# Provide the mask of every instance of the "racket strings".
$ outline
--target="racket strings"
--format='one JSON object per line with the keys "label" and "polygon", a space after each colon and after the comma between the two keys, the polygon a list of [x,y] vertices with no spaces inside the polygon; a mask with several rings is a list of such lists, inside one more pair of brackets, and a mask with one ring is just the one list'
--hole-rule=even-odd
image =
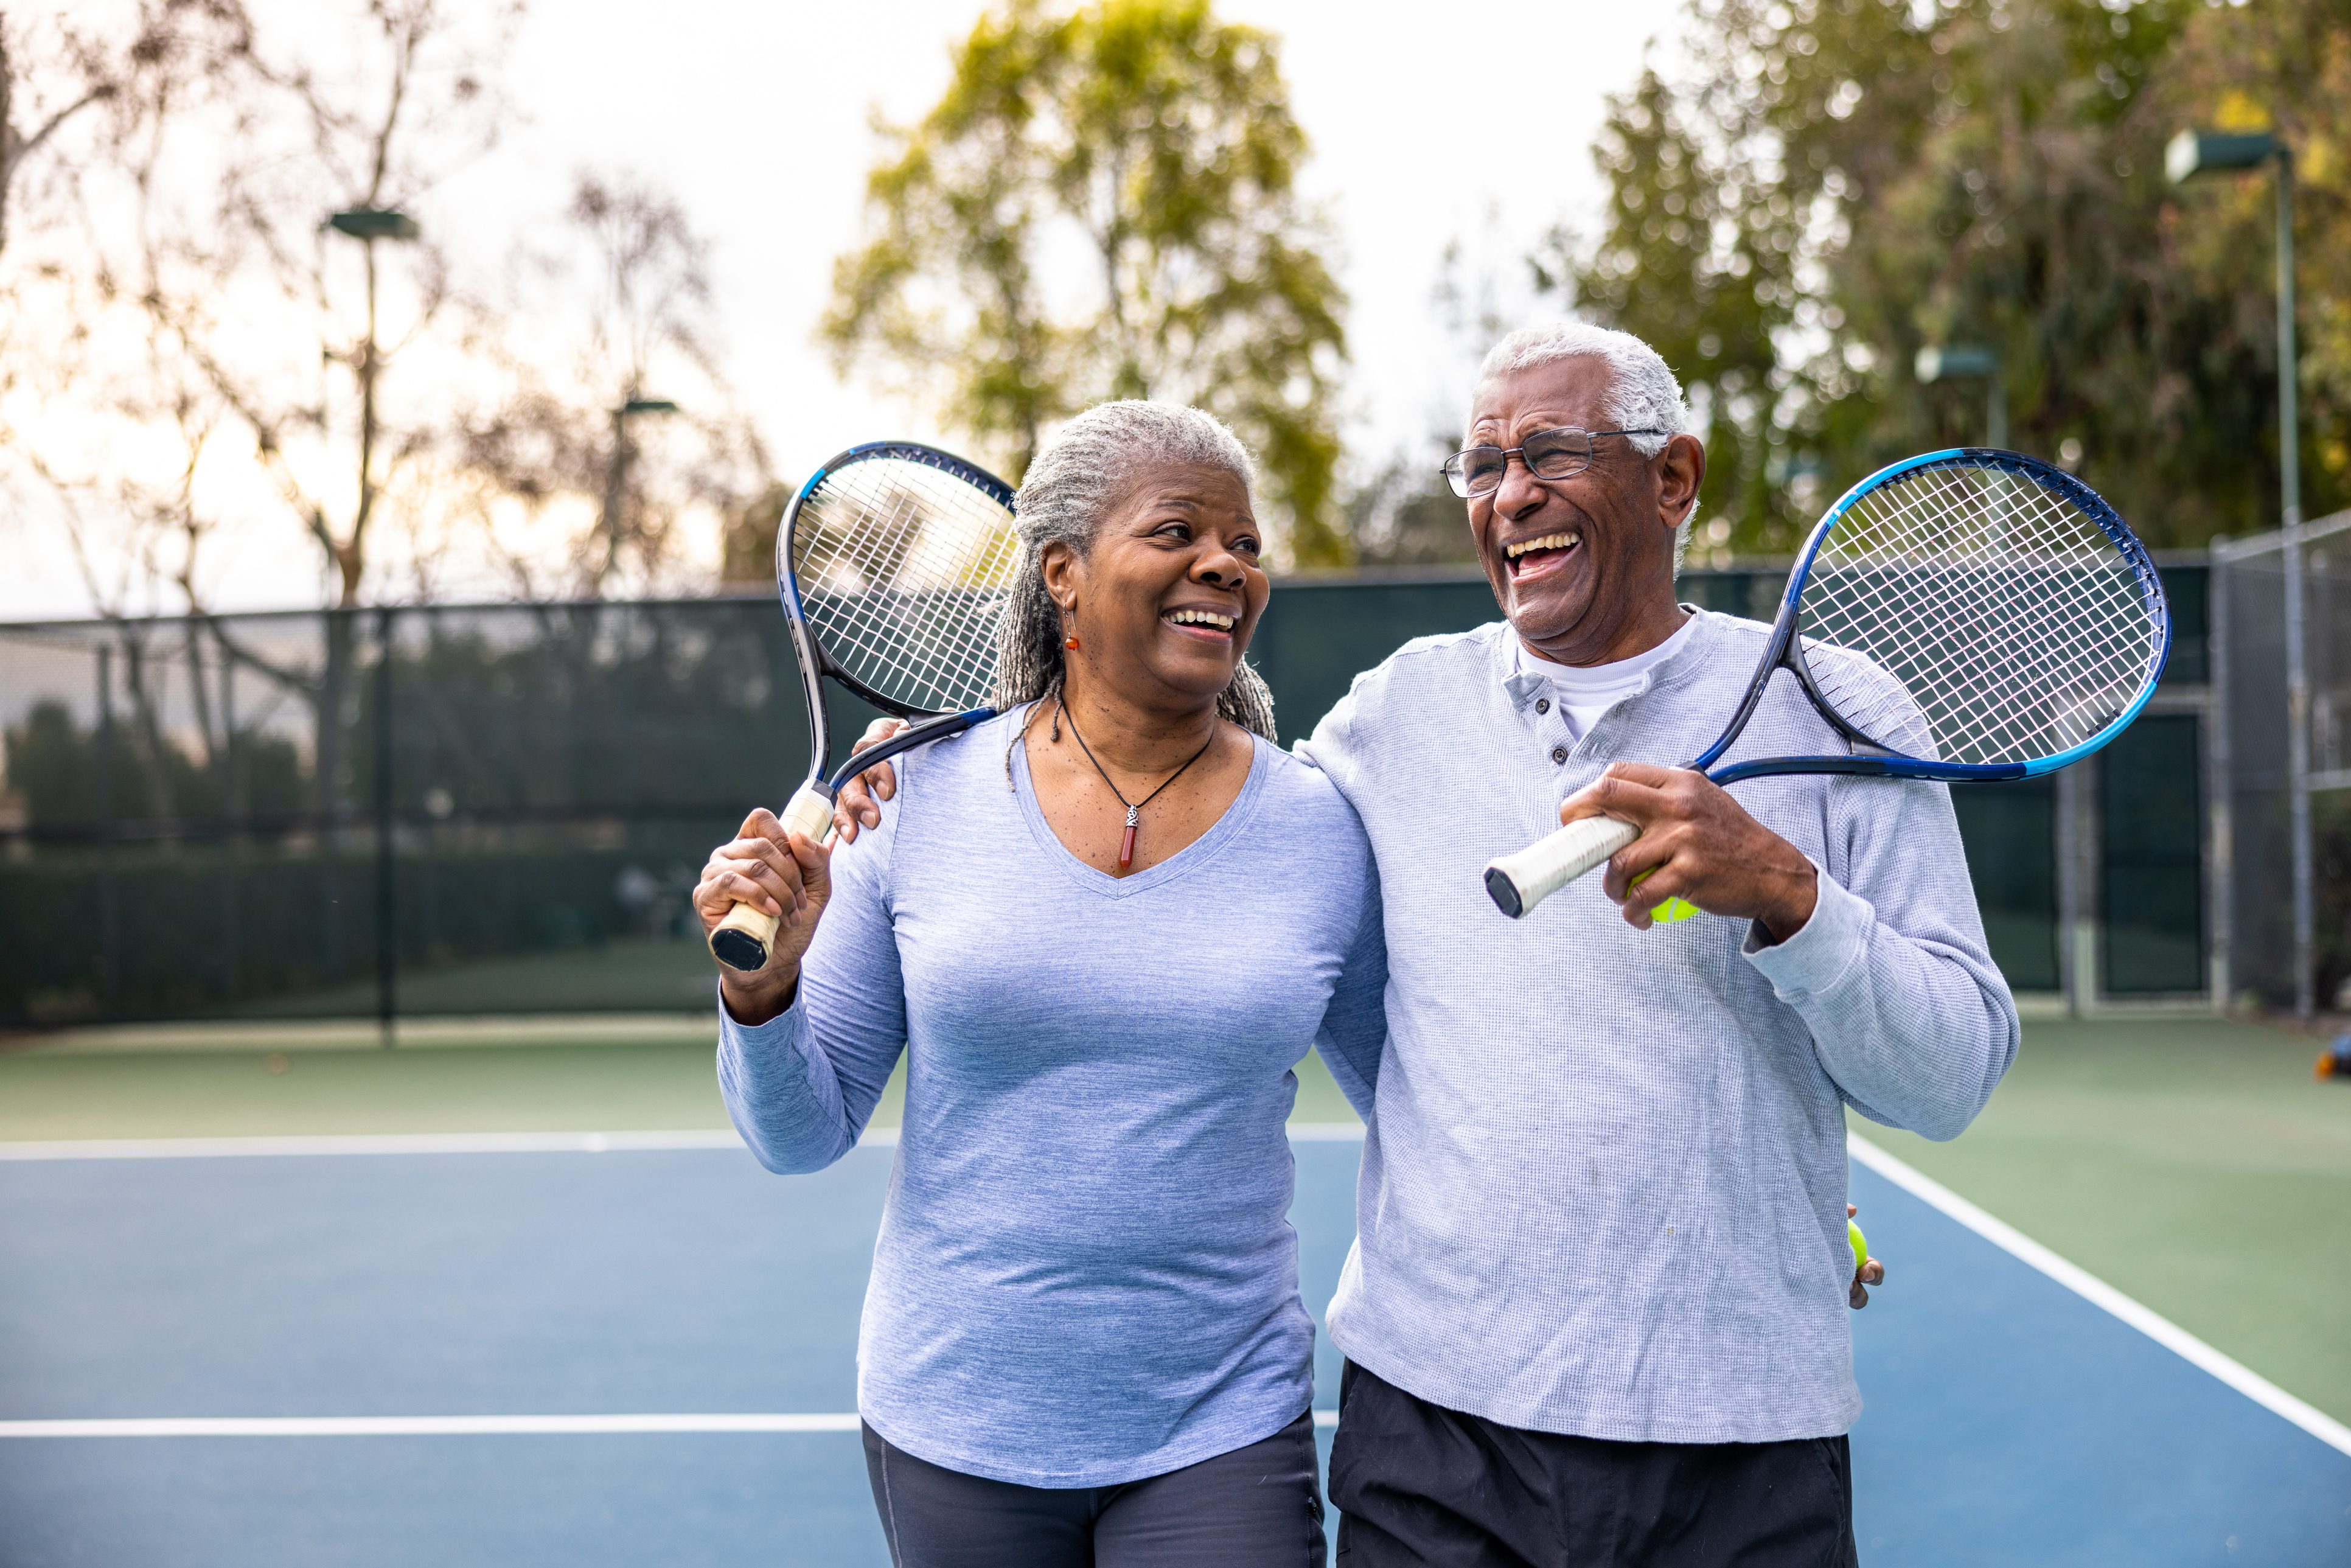
{"label": "racket strings", "polygon": [[[2127,562],[2104,531],[2064,499],[2034,484],[2025,492],[2035,511],[2043,568],[2095,573],[2105,587],[2122,589],[2087,600],[2076,599],[2067,608],[2091,613],[2095,633],[2126,639],[2149,622]],[[2011,615],[2030,601],[2023,596],[2032,580],[2030,575],[2010,570],[1982,570],[1985,567],[2006,569],[2013,564],[2013,557],[1976,562],[1980,573],[1973,581],[1999,593],[1998,609]],[[1907,523],[1930,536],[1946,532],[1945,519],[1929,515],[1917,494],[1896,499]],[[1964,513],[1971,505],[1998,507],[1999,501],[1959,491],[1959,508]],[[2001,476],[2012,493],[2030,482]],[[2008,531],[2009,517],[2003,510],[1994,523],[2003,535]]]}
{"label": "racket strings", "polygon": [[[1865,626],[1833,633],[1841,645],[1875,638],[1898,638],[1929,614],[1936,618],[1944,645],[1975,641],[1982,656],[1935,662],[1912,656],[1897,670],[1940,737],[1936,754],[1952,761],[2011,760],[2052,754],[2087,737],[2118,709],[2116,703],[2097,704],[2064,665],[2064,650],[2052,648],[2045,641],[2013,634],[2019,593],[1995,578],[1989,595],[1981,574],[1946,582],[1942,600],[1922,603],[1916,591],[1902,594],[1899,617],[1873,616]],[[2125,701],[2132,686],[2117,694]]]}
{"label": "racket strings", "polygon": [[794,525],[792,570],[810,629],[831,655],[862,684],[907,706],[935,713],[986,706],[995,685],[998,626],[1018,559],[1018,538],[1008,508],[956,476],[900,458],[873,458],[834,472],[801,505]]}
{"label": "racket strings", "polygon": [[803,603],[812,628],[835,659],[866,684],[912,706],[933,708],[946,706],[940,694],[952,685],[956,658],[952,627],[934,627],[924,615],[913,612],[897,590],[915,542],[919,507],[905,494],[857,497],[820,492],[803,510],[795,543],[808,542],[798,570],[806,591]]}
{"label": "racket strings", "polygon": [[1824,542],[1807,580],[1802,608],[1813,674],[1832,706],[1881,741],[1913,728],[1903,694],[1923,716],[1937,759],[1967,763],[2015,762],[2057,755],[2090,738],[2125,710],[2148,678],[2158,630],[2131,561],[2098,524],[2069,500],[2026,476],[2003,470],[1952,465],[1918,471],[1860,497]]}
{"label": "racket strings", "polygon": [[[1985,618],[2028,630],[2030,643],[2024,663],[1952,666],[1975,677],[1974,685],[1958,692],[1991,715],[2001,715],[1996,703],[2004,696],[2011,705],[2007,739],[2029,741],[2029,732],[2017,727],[2017,717],[2053,716],[2057,723],[2050,737],[2055,749],[2065,749],[2093,735],[2120,711],[2142,684],[2156,632],[2134,571],[2103,531],[2061,499],[2034,485],[2030,490],[2046,533],[2066,547],[2042,569],[2057,570],[2074,592],[2061,604],[2043,601],[2034,591],[2041,580],[2029,573],[2001,574],[1989,580],[2002,592]],[[2108,669],[2087,669],[2077,651],[2085,647],[2106,652]],[[2062,645],[2053,640],[2053,628],[2077,640]]]}
{"label": "racket strings", "polygon": [[[1830,637],[1842,644],[1864,640],[1882,646],[1890,639],[1914,636],[1930,620],[1942,644],[1974,643],[1980,656],[1972,659],[1905,660],[1909,685],[1946,735],[1959,715],[1974,718],[1981,728],[1972,753],[1953,759],[2001,758],[2062,749],[2097,727],[2080,723],[2079,680],[2044,635],[2036,635],[2034,608],[2047,610],[2051,580],[2079,585],[2085,563],[2095,577],[2106,563],[2071,539],[2072,549],[2039,551],[2040,559],[1970,559],[1949,547],[1955,535],[1964,540],[1968,521],[1986,523],[1981,516],[1945,523],[1938,535],[1953,558],[1927,573],[1886,570],[1883,550],[1842,553],[1872,556],[1879,601],[1851,594],[1820,596],[1823,630],[1838,607],[1849,612],[1848,625]],[[1913,494],[1875,509],[1883,514],[1900,513],[1912,528],[1929,509]],[[2034,746],[2051,713],[2075,716],[2049,744]],[[2111,635],[2113,619],[2095,596],[2086,601],[2095,630]],[[1959,512],[1982,512],[1981,498],[1961,490],[1956,496]],[[2020,512],[1988,520],[2007,533],[2027,520]],[[2044,526],[2053,514],[2040,507]]]}

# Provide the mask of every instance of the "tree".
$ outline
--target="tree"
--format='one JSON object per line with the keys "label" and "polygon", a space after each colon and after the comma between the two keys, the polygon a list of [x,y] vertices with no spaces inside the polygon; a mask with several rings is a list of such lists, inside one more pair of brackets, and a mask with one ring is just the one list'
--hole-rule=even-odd
{"label": "tree", "polygon": [[[2238,10],[2173,0],[2110,6],[2076,0],[1694,0],[1693,55],[1680,81],[1651,74],[1613,105],[1597,157],[1612,191],[1604,234],[1588,248],[1567,239],[1535,264],[1583,309],[1649,338],[1681,369],[1709,423],[1708,545],[1717,549],[1787,550],[1834,486],[1905,453],[1982,438],[1981,383],[1921,386],[1911,373],[1917,350],[1932,342],[1985,341],[2001,353],[2014,445],[2052,455],[2068,453],[2155,545],[2182,546],[2274,522],[2274,348],[2262,192],[2175,189],[2163,181],[2162,143],[2178,126],[2271,103],[2314,149],[2303,248],[2314,273],[2338,268],[2346,231],[2342,145],[2346,44],[2339,0],[2304,0]],[[2309,361],[2312,501],[2351,499],[2342,396],[2327,391],[2331,350]],[[2304,297],[2314,318],[2340,319],[2325,289]]]}
{"label": "tree", "polygon": [[42,40],[48,47],[27,46],[22,25],[0,11],[0,254],[5,254],[16,193],[62,129],[120,93],[114,62],[102,47],[61,19],[51,22],[54,38]]}
{"label": "tree", "polygon": [[[213,702],[193,622],[181,628],[196,749],[193,758],[163,731],[158,711],[171,661],[161,634],[128,619],[167,583],[196,608],[198,551],[214,519],[197,499],[194,479],[223,414],[180,358],[145,331],[92,262],[93,246],[145,235],[145,188],[137,178],[158,145],[229,93],[247,63],[252,28],[237,0],[120,0],[31,22],[0,15],[0,484],[9,485],[12,521],[36,510],[60,524],[93,604],[111,622],[106,641],[130,717],[114,789],[137,790],[162,817],[199,808],[204,792],[225,781],[228,714]],[[47,744],[58,732],[37,725],[12,737],[11,750]]]}
{"label": "tree", "polygon": [[[243,67],[252,28],[236,0],[131,0],[28,23],[0,12],[0,483],[29,477],[62,519],[94,604],[109,613],[125,611],[135,591],[158,579],[188,587],[204,524],[190,499],[190,478],[217,418],[174,372],[185,367],[153,362],[141,333],[105,320],[111,301],[87,265],[93,221],[91,185],[141,206],[146,192],[135,178],[153,146],[199,106],[213,102]],[[110,463],[102,475],[89,459],[138,444],[118,426],[135,404],[135,417],[179,438],[177,456]],[[126,171],[135,192],[120,190]]]}
{"label": "tree", "polygon": [[1750,137],[1724,136],[1649,68],[1630,92],[1614,99],[1593,157],[1611,186],[1604,229],[1588,255],[1577,255],[1573,235],[1557,229],[1530,263],[1539,289],[1569,291],[1586,312],[1636,332],[1677,369],[1708,438],[1708,465],[1698,516],[1699,558],[1721,556],[1743,523],[1745,542],[1778,544],[1798,524],[1784,490],[1785,432],[1804,404],[1802,379],[1781,366],[1781,346],[1801,298],[1793,279],[1806,240],[1802,217],[1789,193],[1763,188],[1771,156]]}
{"label": "tree", "polygon": [[431,484],[441,444],[441,399],[394,397],[391,371],[402,355],[423,345],[447,352],[440,320],[453,296],[448,262],[433,237],[381,236],[400,259],[379,254],[379,238],[349,238],[324,226],[330,212],[401,212],[496,140],[508,118],[491,75],[516,12],[507,5],[457,17],[442,0],[365,0],[348,36],[353,57],[335,69],[253,42],[237,90],[214,115],[144,149],[132,172],[145,197],[136,240],[114,246],[98,273],[110,298],[142,311],[156,340],[193,366],[242,434],[287,512],[317,546],[338,603],[358,604],[387,511]]}
{"label": "tree", "polygon": [[1274,40],[1257,29],[1218,21],[1207,0],[1095,0],[1063,16],[1031,0],[1006,0],[955,50],[953,80],[940,102],[914,127],[884,131],[891,147],[868,178],[869,238],[836,264],[833,304],[821,327],[841,369],[892,378],[902,390],[933,399],[946,422],[974,438],[1018,478],[1050,423],[1105,397],[1152,397],[1200,403],[1231,423],[1258,452],[1294,565],[1335,564],[1347,555],[1332,515],[1339,445],[1331,403],[1344,350],[1343,295],[1318,252],[1324,230],[1294,189],[1307,141],[1290,115]]}
{"label": "tree", "polygon": [[[446,352],[433,329],[450,296],[447,267],[431,242],[413,246],[414,265],[381,263],[375,248],[328,232],[321,220],[335,210],[396,211],[494,139],[507,116],[487,76],[512,9],[455,22],[438,0],[365,0],[340,37],[350,55],[329,67],[247,29],[233,31],[217,69],[148,115],[102,167],[115,187],[83,202],[82,252],[57,268],[75,324],[77,362],[51,361],[89,428],[104,437],[73,472],[63,466],[68,440],[53,426],[39,447],[70,513],[111,512],[138,536],[178,549],[173,576],[200,611],[194,549],[213,526],[202,478],[217,463],[256,471],[316,546],[337,601],[357,605],[389,510],[422,497],[437,481],[446,414],[436,397],[390,398],[392,363],[420,343]],[[317,709],[317,806],[332,811],[342,799],[345,719],[359,649],[353,619],[334,617],[316,672],[285,667],[238,643],[222,622],[188,622],[190,679],[203,680],[197,628],[209,625],[216,672],[235,663],[265,674]],[[197,716],[211,745],[213,724],[199,685]],[[126,660],[136,701],[141,660]]]}
{"label": "tree", "polygon": [[[1434,383],[1424,414],[1426,422],[1422,440],[1407,444],[1349,491],[1343,507],[1345,531],[1356,565],[1374,567],[1470,566],[1480,559],[1464,505],[1440,474],[1444,459],[1462,445],[1474,377],[1470,372],[1528,301],[1506,293],[1503,259],[1514,246],[1499,233],[1499,209],[1492,209],[1479,232],[1447,243],[1428,301],[1433,319],[1441,326],[1449,343],[1448,361],[1463,369],[1457,383]],[[1515,273],[1517,257],[1511,256],[1507,269]]]}
{"label": "tree", "polygon": [[[250,28],[238,0],[133,0],[109,17],[47,16],[27,24],[0,9],[0,256],[5,254],[19,208],[28,198],[47,197],[37,215],[54,219],[86,162],[149,125],[183,87],[216,71],[249,42]],[[78,146],[68,143],[75,130],[90,130]]]}
{"label": "tree", "polygon": [[[557,546],[499,551],[526,594],[543,593],[546,558],[561,559],[562,591],[599,595],[628,564],[641,587],[656,583],[677,558],[688,514],[705,512],[726,530],[772,485],[766,451],[721,373],[704,241],[674,194],[635,177],[583,172],[575,177],[561,250],[521,259],[519,292],[582,308],[563,323],[550,351],[534,352],[519,324],[548,312],[519,298],[477,312],[473,334],[482,355],[503,370],[503,397],[463,423],[461,453],[466,472],[485,486],[484,513],[507,504],[560,531]],[[631,416],[622,412],[632,401],[656,397],[680,403],[680,413]]]}

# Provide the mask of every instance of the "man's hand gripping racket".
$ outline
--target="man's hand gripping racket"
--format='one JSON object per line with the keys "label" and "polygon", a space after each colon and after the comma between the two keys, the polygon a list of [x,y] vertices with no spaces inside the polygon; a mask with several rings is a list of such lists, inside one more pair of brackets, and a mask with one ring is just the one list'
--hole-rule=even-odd
{"label": "man's hand gripping racket", "polygon": [[[960,458],[912,442],[883,442],[854,447],[823,465],[796,495],[778,531],[778,591],[806,697],[811,747],[810,774],[776,821],[780,842],[795,832],[820,845],[832,831],[835,797],[843,781],[863,768],[992,718],[998,627],[1018,556],[1010,486]],[[824,677],[912,726],[830,773],[831,731],[822,686]],[[745,973],[765,968],[781,917],[754,903],[740,902],[709,932],[709,946],[718,961]],[[763,823],[755,812],[745,836]]]}
{"label": "man's hand gripping racket", "polygon": [[[2145,549],[2105,500],[2069,474],[2026,455],[1985,449],[1950,449],[1899,462],[1857,484],[1815,526],[1790,577],[1770,638],[1741,703],[1718,738],[1687,766],[1719,786],[1769,775],[1822,773],[1961,781],[2016,779],[2052,772],[2104,747],[2136,717],[2152,695],[2168,657],[2171,630],[2158,570]],[[1497,906],[1515,918],[1634,843],[1642,830],[1627,821],[1585,816],[1485,868],[1485,883]],[[1773,676],[1784,667],[1848,749],[1841,753],[1719,762],[1748,726]]]}

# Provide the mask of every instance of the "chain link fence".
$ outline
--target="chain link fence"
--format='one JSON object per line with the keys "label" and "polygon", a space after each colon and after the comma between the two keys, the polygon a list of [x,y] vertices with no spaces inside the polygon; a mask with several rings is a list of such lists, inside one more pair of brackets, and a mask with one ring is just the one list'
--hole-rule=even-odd
{"label": "chain link fence", "polygon": [[2210,759],[2217,914],[2212,941],[2216,985],[2236,1005],[2286,1009],[2295,1005],[2297,964],[2307,961],[2316,1005],[2339,1010],[2351,1006],[2351,511],[2302,526],[2303,600],[2308,717],[2309,868],[2314,917],[2310,952],[2299,959],[2294,927],[2294,844],[2287,665],[2285,536],[2278,531],[2222,542],[2212,549],[2212,569],[2220,708]]}
{"label": "chain link fence", "polygon": [[0,1020],[14,1024],[213,1016],[328,1017],[684,1007],[709,994],[684,896],[705,853],[733,827],[754,781],[784,779],[806,755],[805,727],[779,619],[764,601],[414,609],[7,627],[0,634],[10,815],[0,885]]}
{"label": "chain link fence", "polygon": [[[0,1029],[178,1019],[330,1019],[693,1009],[708,1006],[712,980],[687,895],[709,847],[731,834],[748,801],[782,800],[807,768],[806,728],[784,625],[769,599],[444,606],[0,626],[0,731],[6,755],[0,804]],[[1284,741],[1303,736],[1360,673],[1413,635],[1467,629],[1494,617],[1482,577],[1418,574],[1282,583],[1251,653],[1275,691]],[[2138,881],[2109,852],[2105,907],[2158,914],[2151,948],[2115,922],[2105,966],[2124,990],[2190,991],[2203,984],[2197,768],[2179,767],[2163,741],[2153,771],[2135,771],[2107,811],[2174,861]],[[2021,990],[2063,988],[2065,946],[2056,792],[2044,784],[1955,791],[1995,954]],[[1768,620],[1785,573],[1766,569],[1686,573],[1682,597],[1714,609]],[[2173,670],[2202,681],[2200,614]],[[871,713],[836,693],[835,734],[853,736]],[[2172,589],[2202,603],[2200,569]],[[2125,738],[2158,734],[2157,715]],[[2185,852],[2168,824],[2185,814]]]}

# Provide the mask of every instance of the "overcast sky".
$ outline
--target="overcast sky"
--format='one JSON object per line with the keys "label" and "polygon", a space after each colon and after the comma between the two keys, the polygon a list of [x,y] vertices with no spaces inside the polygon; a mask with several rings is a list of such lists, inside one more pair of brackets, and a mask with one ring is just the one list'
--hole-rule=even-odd
{"label": "overcast sky", "polygon": [[[935,435],[915,411],[838,381],[811,340],[835,256],[858,238],[863,176],[876,152],[868,117],[917,118],[946,83],[949,47],[978,14],[973,0],[670,1],[656,8],[618,0],[539,0],[517,36],[506,80],[527,121],[498,151],[441,192],[423,215],[465,259],[469,228],[486,235],[477,261],[504,252],[519,212],[556,215],[575,168],[631,167],[672,186],[709,239],[731,376],[785,475],[796,479],[843,445],[888,434]],[[1353,358],[1344,401],[1351,462],[1370,466],[1420,443],[1466,389],[1466,368],[1430,306],[1444,251],[1455,240],[1510,287],[1504,308],[1526,310],[1520,256],[1553,222],[1589,220],[1599,197],[1589,149],[1607,94],[1633,81],[1648,42],[1674,24],[1667,7],[1573,0],[1458,0],[1448,5],[1296,0],[1219,0],[1219,14],[1276,32],[1296,112],[1314,148],[1303,178],[1336,226]],[[219,609],[318,603],[318,574],[281,514],[251,528],[289,537],[239,539],[237,576],[218,590]],[[0,579],[0,616],[78,613],[84,596],[61,552],[36,546]]]}

